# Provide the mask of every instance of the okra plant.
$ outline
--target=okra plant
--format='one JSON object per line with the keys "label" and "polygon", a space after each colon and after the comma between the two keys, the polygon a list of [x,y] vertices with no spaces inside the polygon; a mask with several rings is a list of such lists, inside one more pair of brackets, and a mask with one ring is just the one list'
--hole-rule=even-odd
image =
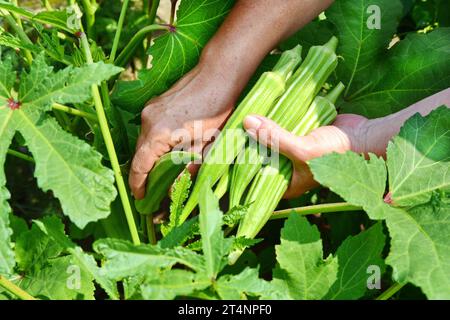
{"label": "okra plant", "polygon": [[[367,157],[356,153],[330,154],[307,163],[320,187],[292,200],[282,200],[292,174],[292,162],[274,150],[265,150],[244,132],[242,122],[247,114],[265,115],[296,135],[304,135],[314,129],[332,123],[339,113],[353,113],[372,118],[388,115],[450,86],[450,23],[448,1],[433,0],[338,0],[315,20],[278,45],[261,63],[222,129],[204,155],[178,150],[163,155],[149,174],[145,199],[135,201],[126,182],[140,127],[140,114],[148,100],[160,95],[197,64],[202,50],[237,1],[233,0],[204,0],[40,1],[0,0],[0,221],[0,299],[269,299],[450,299],[450,247],[450,106],[442,106],[424,117],[418,114],[409,119],[389,144],[385,160],[372,154]],[[190,174],[186,163],[202,160],[197,176]],[[381,15],[373,17],[372,6],[379,8]]]}

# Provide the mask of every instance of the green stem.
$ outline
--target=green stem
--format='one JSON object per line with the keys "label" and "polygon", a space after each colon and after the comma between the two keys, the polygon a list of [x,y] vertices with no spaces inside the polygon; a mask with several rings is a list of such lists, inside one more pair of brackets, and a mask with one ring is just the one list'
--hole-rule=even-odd
{"label": "green stem", "polygon": [[406,283],[402,284],[398,283],[395,283],[385,291],[379,296],[375,299],[378,300],[387,300],[390,298],[402,288],[406,285]]}
{"label": "green stem", "polygon": [[15,150],[9,149],[7,150],[7,154],[11,155],[26,161],[33,163],[35,162],[33,158],[21,152]]}
{"label": "green stem", "polygon": [[145,27],[138,31],[129,42],[121,52],[115,61],[115,65],[123,67],[127,64],[130,58],[140,43],[143,41],[147,34],[157,30],[167,30],[169,27],[165,26],[154,24]]}
{"label": "green stem", "polygon": [[48,11],[53,11],[53,9],[49,1],[50,0],[43,0],[43,3],[45,7]]}
{"label": "green stem", "polygon": [[146,214],[146,223],[147,233],[148,239],[150,244],[154,245],[157,243],[154,225],[153,220],[153,216],[152,214],[148,214],[147,216]]}
{"label": "green stem", "polygon": [[283,210],[275,211],[271,217],[271,220],[287,218],[292,212],[297,213],[301,215],[306,215],[322,213],[338,212],[349,211],[358,211],[363,209],[359,206],[355,206],[345,202],[341,203],[331,203],[315,205],[296,208],[287,209]]}
{"label": "green stem", "polygon": [[159,8],[160,0],[151,0],[151,6],[148,13],[150,24],[153,24],[156,18],[157,12],[158,6]]}
{"label": "green stem", "polygon": [[69,114],[81,117],[94,121],[98,122],[98,119],[96,115],[94,114],[78,110],[74,108],[68,107],[67,106],[56,103],[52,105],[52,109],[62,111]]}
{"label": "green stem", "polygon": [[7,290],[18,297],[23,300],[36,300],[36,298],[35,298],[25,291],[7,279],[2,276],[0,276],[0,286],[4,287]]}
{"label": "green stem", "polygon": [[84,9],[86,18],[87,26],[87,32],[89,36],[89,37],[93,38],[93,27],[95,23],[95,9],[91,2],[88,0],[82,0],[82,2]]}
{"label": "green stem", "polygon": [[[6,20],[8,24],[12,27],[22,41],[30,45],[33,45],[32,41],[30,40],[25,32],[21,26],[22,25],[18,25],[10,13],[0,10],[0,11]],[[26,58],[29,64],[31,64],[33,60],[31,53],[28,49],[24,49],[25,58]]]}
{"label": "green stem", "polygon": [[[116,151],[114,145],[101,98],[99,90],[97,85],[92,85],[92,93],[99,123],[102,134],[110,160],[116,179],[116,183],[131,235],[133,243],[136,245],[140,244],[140,241],[137,229],[124,180],[122,174]],[[92,64],[93,60],[86,35],[83,33],[81,36],[81,45],[83,48],[86,58],[87,64]]]}
{"label": "green stem", "polygon": [[178,0],[171,0],[171,11],[170,20],[169,24],[172,25],[173,25],[175,18],[176,7]]}
{"label": "green stem", "polygon": [[110,55],[109,60],[110,63],[114,63],[119,43],[126,14],[128,8],[129,0],[123,0],[121,11],[119,18],[117,29],[114,38],[112,48]]}

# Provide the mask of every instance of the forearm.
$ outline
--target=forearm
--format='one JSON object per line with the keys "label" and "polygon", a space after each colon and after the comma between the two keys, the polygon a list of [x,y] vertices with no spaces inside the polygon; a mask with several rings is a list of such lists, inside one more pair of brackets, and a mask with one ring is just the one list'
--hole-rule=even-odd
{"label": "forearm", "polygon": [[420,113],[422,116],[426,116],[432,111],[440,106],[445,105],[450,108],[450,88],[447,89],[414,104],[409,107],[391,115],[381,118],[370,120],[367,122],[366,131],[366,151],[380,155],[385,155],[389,140],[399,132],[403,124],[412,116],[416,113]]}
{"label": "forearm", "polygon": [[218,73],[224,78],[224,82],[233,85],[234,98],[237,99],[239,95],[262,60],[280,41],[286,38],[315,18],[334,1],[331,0],[238,0],[236,4],[216,34],[210,41],[203,51],[200,61],[201,66],[208,72]]}

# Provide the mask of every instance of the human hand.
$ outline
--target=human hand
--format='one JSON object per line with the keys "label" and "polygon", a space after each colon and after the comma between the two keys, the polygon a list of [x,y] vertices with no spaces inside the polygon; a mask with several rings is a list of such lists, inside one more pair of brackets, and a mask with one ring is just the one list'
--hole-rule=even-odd
{"label": "human hand", "polygon": [[184,150],[200,153],[209,139],[207,132],[216,131],[227,118],[238,96],[240,89],[233,86],[233,82],[228,81],[220,70],[211,70],[211,64],[207,67],[200,63],[164,94],[150,101],[141,114],[142,123],[141,132],[137,141],[136,152],[132,161],[129,179],[129,184],[136,199],[144,198],[147,175],[159,158],[176,146],[182,144]]}
{"label": "human hand", "polygon": [[286,198],[294,198],[319,185],[314,180],[312,174],[307,165],[307,161],[319,157],[328,153],[335,152],[343,153],[350,150],[360,153],[366,153],[367,125],[369,121],[364,117],[352,114],[343,114],[338,116],[332,125],[318,128],[314,130],[306,136],[297,136],[279,126],[271,120],[258,115],[252,115],[245,118],[244,123],[244,127],[250,136],[269,147],[276,143],[279,152],[291,160],[293,164],[293,173],[290,185],[284,196]]}

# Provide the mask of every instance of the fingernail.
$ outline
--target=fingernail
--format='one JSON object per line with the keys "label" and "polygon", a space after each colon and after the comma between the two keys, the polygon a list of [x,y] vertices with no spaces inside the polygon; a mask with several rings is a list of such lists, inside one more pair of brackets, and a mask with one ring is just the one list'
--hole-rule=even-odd
{"label": "fingernail", "polygon": [[244,126],[247,130],[252,129],[256,131],[260,126],[261,124],[261,120],[258,118],[254,116],[247,116],[244,120]]}

